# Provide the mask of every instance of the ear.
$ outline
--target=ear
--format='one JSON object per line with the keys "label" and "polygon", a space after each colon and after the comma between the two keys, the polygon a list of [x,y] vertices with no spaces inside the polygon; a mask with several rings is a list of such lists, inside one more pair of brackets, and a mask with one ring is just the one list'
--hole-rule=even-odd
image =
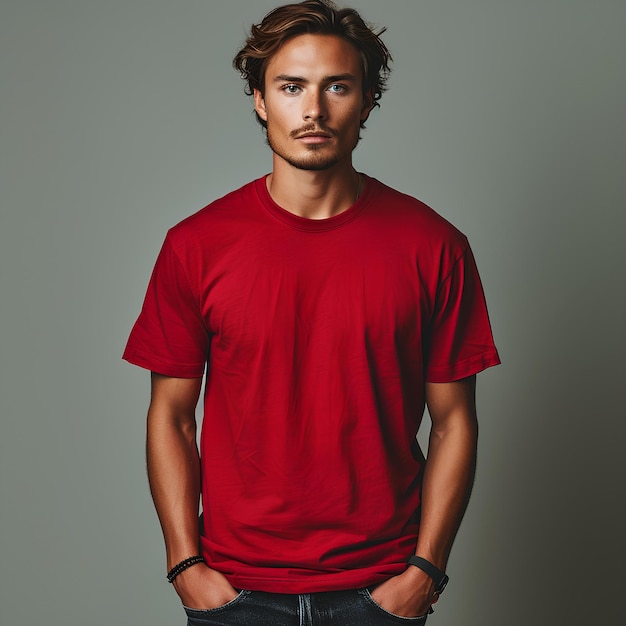
{"label": "ear", "polygon": [[266,109],[263,95],[260,90],[255,88],[253,91],[254,104],[256,112],[261,119],[266,122],[267,120],[267,113]]}
{"label": "ear", "polygon": [[370,113],[374,107],[374,93],[372,89],[369,89],[364,95],[362,107],[361,112],[360,120],[362,124],[366,122],[368,118]]}

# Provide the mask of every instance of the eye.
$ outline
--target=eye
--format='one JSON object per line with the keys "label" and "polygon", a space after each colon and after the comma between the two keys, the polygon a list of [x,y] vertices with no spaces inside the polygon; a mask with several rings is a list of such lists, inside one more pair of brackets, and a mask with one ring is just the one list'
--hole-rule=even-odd
{"label": "eye", "polygon": [[281,87],[281,89],[286,93],[290,95],[296,95],[301,89],[299,85],[293,84],[287,84]]}
{"label": "eye", "polygon": [[347,87],[345,85],[341,84],[333,84],[328,87],[328,91],[335,94],[341,94],[346,92],[347,91]]}

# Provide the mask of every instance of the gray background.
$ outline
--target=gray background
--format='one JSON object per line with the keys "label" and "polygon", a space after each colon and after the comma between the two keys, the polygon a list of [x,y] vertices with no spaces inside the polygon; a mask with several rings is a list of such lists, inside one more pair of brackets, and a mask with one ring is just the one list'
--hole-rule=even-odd
{"label": "gray background", "polygon": [[[164,556],[159,526],[149,498],[144,466],[144,418],[148,397],[148,374],[119,360],[126,338],[138,312],[153,262],[167,228],[217,197],[270,170],[270,155],[230,63],[251,21],[258,21],[274,1],[56,0],[0,0],[1,137],[0,322],[1,449],[0,622],[3,626],[171,625],[184,623],[175,595],[164,580]],[[386,39],[396,59],[390,90],[372,116],[354,160],[360,169],[430,204],[470,236],[483,278],[496,338],[504,364],[480,376],[481,456],[474,496],[450,564],[451,584],[431,621],[434,626],[623,624],[625,496],[625,222],[626,2],[615,0],[394,0],[354,0],[367,19],[388,27]]]}

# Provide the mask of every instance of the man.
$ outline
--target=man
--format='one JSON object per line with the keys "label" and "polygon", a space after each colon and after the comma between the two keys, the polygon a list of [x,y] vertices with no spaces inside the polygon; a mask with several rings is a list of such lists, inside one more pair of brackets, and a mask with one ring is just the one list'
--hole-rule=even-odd
{"label": "man", "polygon": [[[350,625],[423,623],[447,580],[444,572],[451,547],[467,504],[474,475],[477,429],[474,395],[476,372],[498,363],[478,275],[466,238],[427,206],[355,171],[351,159],[361,129],[384,90],[390,56],[381,40],[352,9],[337,10],[328,1],[314,0],[277,8],[255,27],[234,63],[245,79],[274,156],[272,173],[216,201],[170,230],[157,261],[142,310],[123,357],[152,371],[152,394],[148,417],[147,450],[150,485],[165,538],[169,576],[186,609],[189,624],[331,624]],[[427,463],[415,440],[426,400],[432,420]],[[195,410],[206,364],[204,414],[199,457],[197,448]],[[200,492],[204,511],[201,535],[197,519]]]}

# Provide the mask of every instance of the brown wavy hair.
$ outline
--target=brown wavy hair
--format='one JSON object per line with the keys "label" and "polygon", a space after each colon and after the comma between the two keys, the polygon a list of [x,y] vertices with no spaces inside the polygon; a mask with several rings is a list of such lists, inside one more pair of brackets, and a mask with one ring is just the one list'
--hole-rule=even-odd
{"label": "brown wavy hair", "polygon": [[[264,17],[261,23],[253,26],[243,48],[238,52],[232,64],[246,82],[245,93],[251,96],[256,89],[264,93],[265,70],[271,58],[287,40],[299,35],[309,34],[337,35],[350,43],[360,52],[363,72],[363,93],[372,92],[374,106],[380,106],[378,102],[386,88],[390,70],[391,54],[379,36],[387,30],[383,28],[377,32],[363,20],[356,10],[348,8],[338,9],[334,3],[329,0],[306,0],[299,3],[289,4],[275,8]],[[268,124],[256,114],[257,120],[266,129]]]}

